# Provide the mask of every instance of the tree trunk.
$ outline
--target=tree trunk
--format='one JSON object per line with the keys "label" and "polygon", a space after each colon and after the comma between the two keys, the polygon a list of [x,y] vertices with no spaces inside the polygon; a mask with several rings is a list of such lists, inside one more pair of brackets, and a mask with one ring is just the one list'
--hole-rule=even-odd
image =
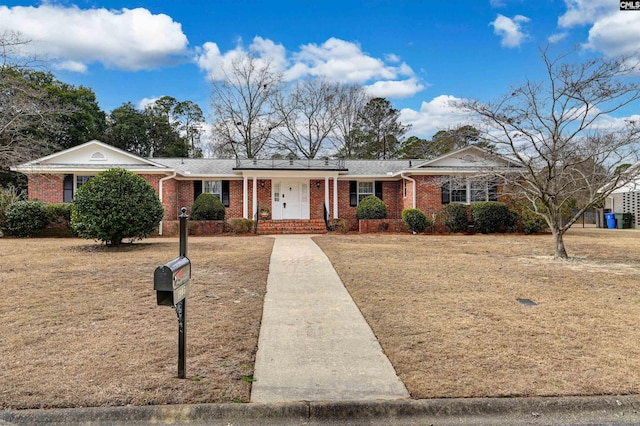
{"label": "tree trunk", "polygon": [[552,232],[554,243],[555,252],[554,254],[554,258],[559,259],[568,259],[568,255],[565,248],[563,238],[564,232],[558,229],[553,229]]}

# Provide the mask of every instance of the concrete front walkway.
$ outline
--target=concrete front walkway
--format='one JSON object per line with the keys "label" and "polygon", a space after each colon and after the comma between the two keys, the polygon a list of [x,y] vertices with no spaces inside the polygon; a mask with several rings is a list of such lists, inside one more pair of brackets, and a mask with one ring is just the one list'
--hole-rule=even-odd
{"label": "concrete front walkway", "polygon": [[261,402],[397,399],[410,397],[407,390],[398,377],[371,330],[359,311],[327,257],[308,235],[277,235],[272,252],[261,328],[251,396],[251,402]]}

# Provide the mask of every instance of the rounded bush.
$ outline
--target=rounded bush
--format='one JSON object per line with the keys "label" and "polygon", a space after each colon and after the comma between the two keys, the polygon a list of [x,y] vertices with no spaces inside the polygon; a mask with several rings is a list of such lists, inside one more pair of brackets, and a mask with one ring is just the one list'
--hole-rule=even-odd
{"label": "rounded bush", "polygon": [[191,210],[190,219],[195,220],[223,220],[225,217],[225,208],[221,201],[215,195],[208,193],[201,193],[196,199]]}
{"label": "rounded bush", "polygon": [[25,237],[32,236],[37,232],[45,228],[49,220],[49,217],[45,209],[45,203],[35,200],[18,201],[10,205],[6,213],[6,218],[7,222],[6,227],[10,234],[19,237]]}
{"label": "rounded bush", "polygon": [[0,237],[6,229],[7,220],[6,214],[9,207],[14,203],[23,199],[23,192],[12,185],[10,185],[6,188],[0,187]]}
{"label": "rounded bush", "polygon": [[448,204],[443,207],[444,219],[444,223],[448,230],[453,233],[466,231],[468,227],[468,216],[467,207],[462,204]]}
{"label": "rounded bush", "polygon": [[511,211],[505,203],[491,202],[476,202],[471,205],[471,211],[474,222],[474,229],[484,234],[499,232],[514,232],[517,219],[517,214]]}
{"label": "rounded bush", "polygon": [[434,223],[426,217],[426,215],[422,211],[418,209],[406,209],[402,211],[402,218],[407,227],[411,232],[416,233],[421,233],[425,231],[427,227],[432,225]]}
{"label": "rounded bush", "polygon": [[382,219],[386,218],[387,214],[387,210],[386,206],[382,200],[377,197],[373,195],[369,195],[361,200],[357,208],[356,213],[356,219]]}
{"label": "rounded bush", "polygon": [[539,215],[527,208],[523,208],[521,211],[520,220],[523,232],[526,234],[534,234],[548,232],[549,228],[548,224],[543,217]]}
{"label": "rounded bush", "polygon": [[71,223],[73,231],[82,238],[99,240],[109,245],[119,245],[124,238],[139,239],[146,237],[156,230],[164,214],[163,206],[152,186],[141,177],[126,170],[116,168],[102,172],[83,185],[75,194],[72,208]]}

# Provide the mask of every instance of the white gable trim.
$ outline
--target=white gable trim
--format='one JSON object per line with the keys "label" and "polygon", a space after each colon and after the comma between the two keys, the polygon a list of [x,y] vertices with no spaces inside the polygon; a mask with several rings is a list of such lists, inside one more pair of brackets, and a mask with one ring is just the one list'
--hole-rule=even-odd
{"label": "white gable trim", "polygon": [[[473,145],[451,152],[444,155],[428,161],[410,170],[415,172],[415,169],[435,167],[438,162],[442,162],[442,160],[448,159],[452,157],[458,157],[462,154],[468,151],[475,151],[483,157],[486,158],[491,158],[505,163],[512,167],[521,167],[518,163],[510,159],[503,156]],[[479,169],[483,169],[483,167],[479,167]]]}
{"label": "white gable trim", "polygon": [[103,159],[93,158],[94,161],[99,162],[103,161],[106,157],[104,153],[110,151],[122,155],[140,163],[141,164],[146,164],[161,168],[166,169],[167,167],[158,163],[135,155],[97,140],[93,140],[83,144],[43,157],[31,161],[18,166],[17,168],[33,166],[46,166],[41,163],[48,162],[54,159],[86,148],[90,146],[95,146],[96,150],[92,156],[97,153],[102,154]]}

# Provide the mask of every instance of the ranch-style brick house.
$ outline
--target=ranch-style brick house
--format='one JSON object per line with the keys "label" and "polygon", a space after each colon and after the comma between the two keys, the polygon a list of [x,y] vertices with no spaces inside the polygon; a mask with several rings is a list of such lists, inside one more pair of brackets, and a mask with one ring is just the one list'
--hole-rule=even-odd
{"label": "ranch-style brick house", "polygon": [[376,195],[386,203],[389,220],[400,220],[402,209],[418,208],[430,217],[441,210],[444,204],[498,200],[500,181],[486,177],[496,170],[512,169],[518,166],[510,160],[474,146],[470,146],[432,160],[350,160],[334,159],[322,160],[272,159],[142,158],[94,139],[84,144],[13,167],[12,170],[28,175],[28,197],[48,203],[71,202],[75,191],[93,176],[110,168],[119,167],[138,174],[151,184],[158,194],[166,213],[158,232],[168,234],[184,205],[189,209],[198,195],[204,191],[217,195],[226,207],[226,218],[255,218],[257,212],[266,207],[269,212],[269,220],[259,220],[261,228],[265,234],[270,226],[283,232],[301,225],[311,232],[325,230],[325,219],[339,218],[346,219],[354,230],[359,228],[356,213],[357,205],[366,195]]}

